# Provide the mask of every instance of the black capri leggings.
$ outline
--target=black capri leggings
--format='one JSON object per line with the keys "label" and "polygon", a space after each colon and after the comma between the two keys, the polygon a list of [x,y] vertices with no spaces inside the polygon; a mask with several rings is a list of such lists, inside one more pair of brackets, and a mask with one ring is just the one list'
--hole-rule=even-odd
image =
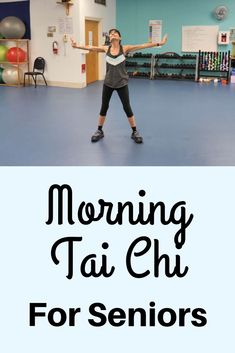
{"label": "black capri leggings", "polygon": [[102,116],[106,116],[109,106],[109,104],[113,91],[116,90],[122,103],[123,107],[124,110],[128,118],[132,117],[133,115],[133,113],[130,104],[129,96],[129,92],[128,85],[123,86],[125,87],[117,88],[112,88],[105,85],[103,85],[102,100],[102,104],[100,112],[101,117]]}

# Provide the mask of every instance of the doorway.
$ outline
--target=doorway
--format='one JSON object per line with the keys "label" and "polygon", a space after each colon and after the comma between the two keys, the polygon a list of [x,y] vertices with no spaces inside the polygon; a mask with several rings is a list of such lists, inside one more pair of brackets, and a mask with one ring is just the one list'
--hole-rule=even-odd
{"label": "doorway", "polygon": [[[98,64],[98,53],[96,52],[89,52],[86,56],[86,80],[87,84],[97,81],[99,79]],[[89,20],[85,20],[85,44],[88,45],[98,46],[98,30],[99,22],[97,21]]]}

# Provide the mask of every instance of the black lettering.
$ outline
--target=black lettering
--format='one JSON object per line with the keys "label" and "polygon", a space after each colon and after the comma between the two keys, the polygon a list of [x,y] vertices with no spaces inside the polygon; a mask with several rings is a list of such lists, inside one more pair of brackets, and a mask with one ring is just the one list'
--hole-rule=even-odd
{"label": "black lettering", "polygon": [[130,246],[127,253],[126,260],[126,266],[128,271],[131,275],[132,276],[136,278],[142,278],[148,276],[150,273],[149,269],[142,273],[137,273],[133,270],[132,265],[132,258],[134,249],[136,245],[142,241],[145,241],[146,244],[145,247],[142,251],[138,252],[134,252],[134,256],[138,257],[143,255],[147,253],[149,250],[151,246],[151,240],[147,237],[143,236],[134,240]]}
{"label": "black lettering", "polygon": [[[48,314],[48,321],[52,326],[59,327],[64,325],[66,321],[67,317],[66,313],[63,309],[59,308],[54,308],[50,310]],[[55,314],[58,314],[59,318],[60,319],[56,322],[54,318]]]}
{"label": "black lettering", "polygon": [[179,310],[179,326],[185,326],[185,318],[186,314],[191,312],[191,309],[189,308],[185,309],[181,308]]}
{"label": "black lettering", "polygon": [[81,309],[79,308],[70,308],[69,311],[69,326],[75,326],[75,318],[76,314],[80,313],[81,311]]}
{"label": "black lettering", "polygon": [[97,308],[101,310],[106,310],[106,308],[104,304],[100,303],[95,303],[91,305],[90,304],[89,310],[90,314],[98,318],[100,320],[97,322],[92,319],[88,319],[90,325],[97,327],[101,327],[101,326],[105,325],[107,320],[105,315],[102,313],[96,311]]}
{"label": "black lettering", "polygon": [[30,326],[35,326],[35,318],[38,317],[44,317],[46,316],[45,312],[36,312],[36,308],[39,307],[39,308],[43,308],[47,307],[47,304],[45,303],[30,303],[29,314],[29,322]]}
{"label": "black lettering", "polygon": [[[197,319],[192,321],[192,324],[197,327],[202,327],[206,325],[207,324],[207,320],[205,316],[199,314],[206,314],[206,311],[202,308],[197,308],[192,311],[192,315],[195,319]],[[195,321],[197,320],[198,320],[199,321]]]}
{"label": "black lettering", "polygon": [[[87,203],[87,204],[83,201],[80,205],[78,209],[78,219],[81,224],[86,225],[90,224],[93,222],[98,221],[102,218],[103,214],[101,211],[97,217],[95,217],[95,208],[93,204],[91,203]],[[83,214],[83,209],[85,212],[85,214],[87,218],[85,221]]]}
{"label": "black lettering", "polygon": [[[99,271],[96,270],[96,258],[97,258],[95,254],[91,254],[87,256],[86,256],[81,263],[81,274],[85,277],[98,277],[103,276],[107,278],[113,275],[115,268],[113,265],[108,273],[107,266],[107,259],[106,255],[102,255],[102,264]],[[86,266],[90,261],[90,269],[89,273],[86,269]]]}
{"label": "black lettering", "polygon": [[[158,314],[158,320],[161,325],[165,327],[169,327],[174,325],[177,319],[177,316],[174,310],[170,308],[163,308],[165,309],[161,309]],[[167,314],[167,312],[170,316],[168,323],[164,318],[165,314]]]}
{"label": "black lettering", "polygon": [[[123,325],[125,323],[126,315],[124,310],[120,308],[115,308],[111,310],[108,315],[108,320],[111,325],[115,327],[119,327]],[[117,320],[119,321],[116,321]]]}
{"label": "black lettering", "polygon": [[160,257],[159,246],[159,242],[156,238],[154,241],[154,275],[155,277],[159,277],[159,267],[162,260],[165,260],[165,275],[169,278],[174,277],[172,276],[185,277],[188,271],[188,267],[186,266],[183,272],[181,274],[180,257],[181,256],[177,255],[175,256],[176,260],[176,264],[174,269],[171,273],[170,270],[170,257],[166,254],[162,254]]}
{"label": "black lettering", "polygon": [[155,303],[156,302],[150,302],[149,305],[150,306],[149,313],[150,314],[149,321],[149,325],[154,327],[155,326],[156,318]]}
{"label": "black lettering", "polygon": [[65,242],[66,243],[67,241],[68,247],[68,260],[67,258],[68,264],[68,275],[66,276],[68,279],[72,279],[73,275],[73,246],[74,242],[78,242],[82,241],[82,237],[65,237],[56,241],[53,245],[51,251],[51,257],[54,263],[57,265],[59,264],[59,261],[56,256],[56,250],[59,245]]}
{"label": "black lettering", "polygon": [[186,240],[186,228],[189,226],[193,219],[193,214],[190,214],[190,215],[187,221],[186,220],[186,211],[185,207],[181,207],[181,214],[179,219],[177,220],[175,216],[175,212],[177,211],[177,208],[183,205],[186,205],[186,202],[182,201],[180,201],[173,206],[171,210],[171,215],[172,223],[175,224],[179,224],[182,226],[181,227],[176,233],[174,238],[175,244],[177,249],[181,249],[184,244]]}
{"label": "black lettering", "polygon": [[129,311],[129,326],[134,326],[135,324],[135,314],[137,313],[141,315],[139,315],[140,319],[140,326],[146,326],[146,311],[142,308],[130,308]]}
{"label": "black lettering", "polygon": [[73,206],[72,191],[71,187],[67,184],[60,185],[56,184],[54,184],[49,188],[48,203],[48,219],[46,222],[47,225],[51,225],[54,220],[54,192],[56,189],[58,196],[58,223],[59,225],[63,224],[63,194],[66,189],[67,193],[67,220],[70,225],[74,224],[75,222],[73,221],[72,214]]}

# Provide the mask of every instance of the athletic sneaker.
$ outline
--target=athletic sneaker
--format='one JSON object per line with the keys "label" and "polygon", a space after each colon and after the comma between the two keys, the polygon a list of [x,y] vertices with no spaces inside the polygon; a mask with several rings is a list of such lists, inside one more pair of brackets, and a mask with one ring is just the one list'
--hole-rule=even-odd
{"label": "athletic sneaker", "polygon": [[104,137],[104,134],[102,130],[98,130],[92,135],[91,140],[91,142],[96,142],[100,140],[100,139]]}
{"label": "athletic sneaker", "polygon": [[138,131],[134,131],[131,136],[132,139],[137,143],[138,143],[138,144],[143,142],[143,139],[140,135]]}

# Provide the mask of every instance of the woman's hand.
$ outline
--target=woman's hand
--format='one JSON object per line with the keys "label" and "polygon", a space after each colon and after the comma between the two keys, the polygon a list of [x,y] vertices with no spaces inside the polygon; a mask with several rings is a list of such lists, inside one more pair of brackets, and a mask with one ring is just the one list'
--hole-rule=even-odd
{"label": "woman's hand", "polygon": [[72,38],[70,37],[71,45],[74,49],[75,48],[78,46],[76,41]]}
{"label": "woman's hand", "polygon": [[160,45],[162,45],[166,44],[166,43],[168,39],[168,35],[166,34],[165,34],[161,42],[160,41]]}

